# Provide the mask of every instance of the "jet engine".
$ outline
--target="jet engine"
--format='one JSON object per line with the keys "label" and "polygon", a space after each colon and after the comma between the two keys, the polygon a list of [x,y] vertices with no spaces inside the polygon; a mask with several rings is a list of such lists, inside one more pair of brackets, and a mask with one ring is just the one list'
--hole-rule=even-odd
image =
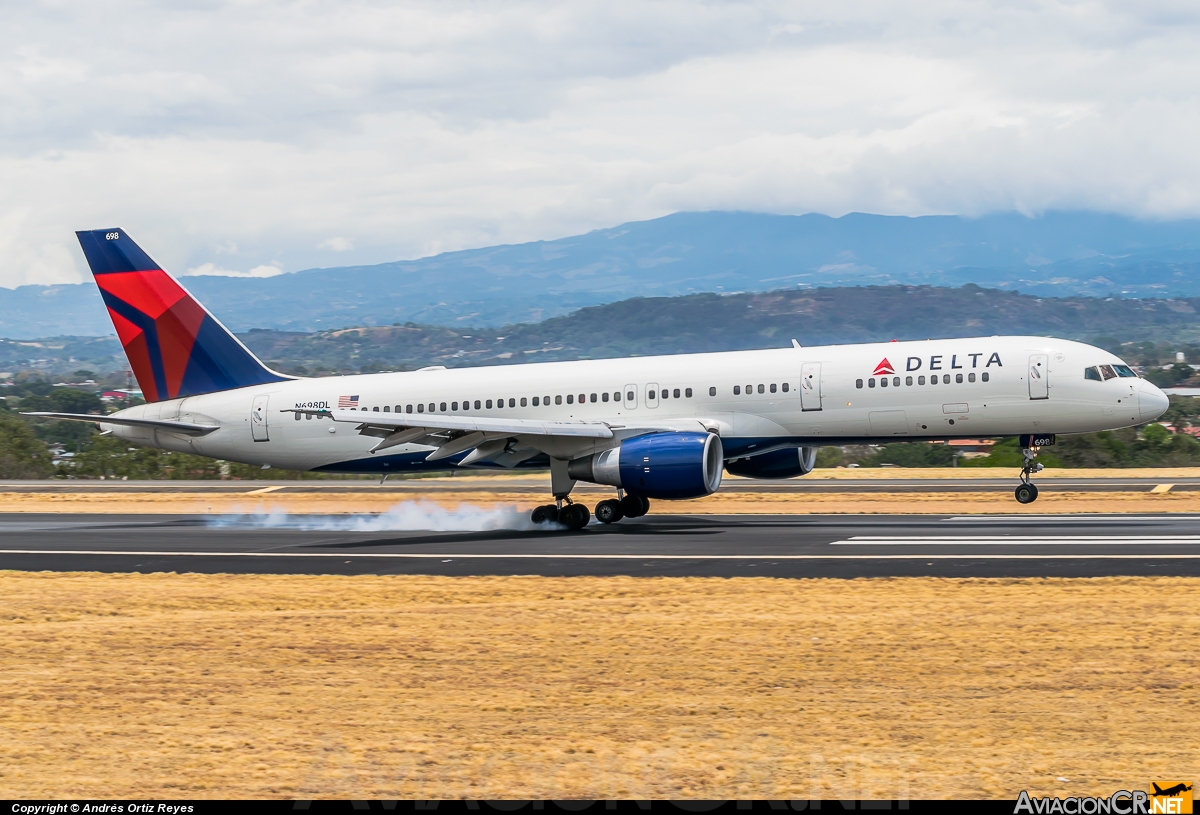
{"label": "jet engine", "polygon": [[723,465],[723,447],[718,435],[700,432],[657,432],[624,440],[619,447],[570,461],[567,474],[574,479],[613,486],[646,498],[681,499],[701,497],[715,492],[720,487]]}
{"label": "jet engine", "polygon": [[814,468],[818,447],[800,447],[780,449],[747,458],[740,458],[729,461],[726,465],[728,472],[734,475],[757,479],[785,479],[805,475]]}

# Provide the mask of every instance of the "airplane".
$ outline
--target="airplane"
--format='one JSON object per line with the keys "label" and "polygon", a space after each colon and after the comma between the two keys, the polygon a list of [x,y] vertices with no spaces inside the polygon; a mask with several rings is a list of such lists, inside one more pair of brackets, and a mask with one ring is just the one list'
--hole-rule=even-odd
{"label": "airplane", "polygon": [[647,514],[651,500],[689,500],[719,490],[724,472],[754,479],[785,479],[811,472],[819,446],[1020,436],[1024,460],[1014,497],[1023,504],[1036,500],[1037,451],[1061,434],[1108,430],[1151,422],[1168,409],[1167,397],[1115,355],[1084,343],[1043,337],[1001,336],[806,347],[793,340],[791,348],[463,368],[432,366],[415,371],[307,378],[283,374],[267,367],[120,228],[76,233],[146,402],[105,416],[45,412],[26,415],[97,423],[100,430],[134,444],[270,467],[334,473],[395,474],[453,469],[549,469],[551,502],[533,509],[531,519],[580,530],[591,521],[591,510],[569,497],[578,480],[613,487],[616,495],[595,505],[596,520],[610,523]]}
{"label": "airplane", "polygon": [[1170,797],[1180,796],[1183,792],[1190,791],[1194,788],[1184,782],[1178,783],[1164,790],[1156,782],[1151,782],[1154,789],[1151,795],[1157,797],[1161,796]]}

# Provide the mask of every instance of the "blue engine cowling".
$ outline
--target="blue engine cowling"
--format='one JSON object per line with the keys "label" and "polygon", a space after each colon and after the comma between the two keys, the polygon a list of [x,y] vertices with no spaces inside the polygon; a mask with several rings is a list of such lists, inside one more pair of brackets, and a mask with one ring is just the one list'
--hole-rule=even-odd
{"label": "blue engine cowling", "polygon": [[684,499],[706,496],[716,491],[721,484],[723,465],[723,449],[720,438],[714,434],[699,432],[659,432],[624,440],[619,447],[572,461],[568,464],[568,475],[575,479],[614,486],[647,498]]}
{"label": "blue engine cowling", "polygon": [[726,463],[726,470],[731,474],[744,477],[759,479],[785,479],[807,474],[814,468],[817,451],[817,447],[801,447],[780,449],[751,457],[734,459]]}

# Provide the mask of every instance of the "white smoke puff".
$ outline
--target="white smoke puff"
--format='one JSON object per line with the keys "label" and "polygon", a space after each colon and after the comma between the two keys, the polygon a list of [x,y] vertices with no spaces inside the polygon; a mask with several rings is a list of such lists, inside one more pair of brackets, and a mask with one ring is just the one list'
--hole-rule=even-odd
{"label": "white smoke puff", "polygon": [[525,531],[561,529],[558,524],[534,524],[527,513],[512,505],[487,508],[463,503],[451,510],[431,501],[404,501],[379,514],[320,516],[289,513],[279,508],[247,514],[225,515],[210,521],[209,526],[224,528],[238,527],[292,529],[300,531],[337,531],[360,532],[410,531],[480,531],[503,530]]}

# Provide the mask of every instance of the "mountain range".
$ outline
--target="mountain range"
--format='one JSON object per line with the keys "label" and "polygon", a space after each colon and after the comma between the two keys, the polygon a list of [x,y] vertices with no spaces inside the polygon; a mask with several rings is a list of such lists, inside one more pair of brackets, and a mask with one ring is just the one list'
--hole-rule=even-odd
{"label": "mountain range", "polygon": [[[579,309],[629,298],[872,285],[960,286],[969,283],[1049,297],[1174,297],[1200,295],[1200,220],[1148,221],[1091,212],[1053,212],[1034,218],[1010,212],[974,218],[954,216],[901,217],[854,213],[836,218],[814,214],[795,216],[734,212],[681,213],[555,240],[474,249],[375,265],[306,270],[269,278],[187,277],[183,283],[230,328],[240,332],[255,328],[310,332],[354,326],[383,326],[407,323],[488,327],[537,322]],[[0,336],[18,340],[59,335],[111,335],[112,329],[93,282],[76,285],[30,286],[0,291]]]}

